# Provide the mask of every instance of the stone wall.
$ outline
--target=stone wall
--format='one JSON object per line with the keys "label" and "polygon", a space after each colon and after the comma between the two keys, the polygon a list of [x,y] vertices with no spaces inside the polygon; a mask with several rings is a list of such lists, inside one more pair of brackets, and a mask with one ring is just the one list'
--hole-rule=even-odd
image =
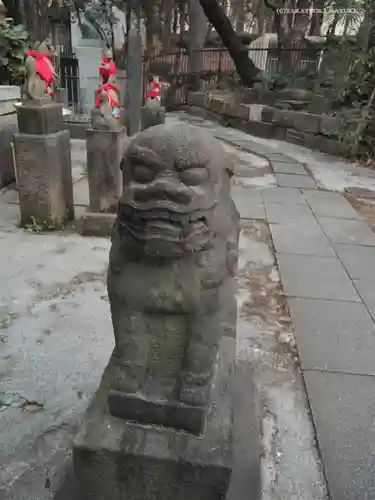
{"label": "stone wall", "polygon": [[[276,92],[247,90],[240,97],[229,100],[217,95],[212,96],[199,92],[188,94],[188,105],[192,107],[192,111],[203,108],[207,112],[224,117],[228,124],[256,136],[283,140],[333,155],[344,156],[348,155],[348,147],[342,143],[333,138],[334,132],[342,125],[339,119],[325,114],[316,114],[306,110],[284,109],[276,107],[279,96]],[[310,103],[310,109],[314,103]]]}

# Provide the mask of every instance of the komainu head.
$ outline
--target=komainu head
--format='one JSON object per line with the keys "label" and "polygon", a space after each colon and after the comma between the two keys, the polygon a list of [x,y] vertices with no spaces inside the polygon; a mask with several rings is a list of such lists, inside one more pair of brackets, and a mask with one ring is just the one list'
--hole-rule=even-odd
{"label": "komainu head", "polygon": [[179,258],[185,254],[202,250],[209,246],[215,235],[215,217],[223,186],[228,187],[229,174],[228,170],[229,164],[228,157],[218,140],[203,130],[184,124],[161,124],[143,131],[134,138],[127,150],[123,165],[124,189],[119,206],[118,226],[121,233],[130,236],[138,246],[139,251],[154,257]]}

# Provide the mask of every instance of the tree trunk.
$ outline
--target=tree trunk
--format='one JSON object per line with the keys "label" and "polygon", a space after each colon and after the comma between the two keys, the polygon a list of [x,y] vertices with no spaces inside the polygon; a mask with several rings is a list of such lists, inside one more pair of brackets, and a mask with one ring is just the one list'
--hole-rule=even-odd
{"label": "tree trunk", "polygon": [[[321,13],[313,13],[310,26],[310,30],[309,35],[312,36],[320,36],[321,34],[321,30],[323,22],[323,14]],[[325,4],[324,0],[315,0],[314,5],[314,7],[320,11],[324,9],[325,5]]]}
{"label": "tree trunk", "polygon": [[157,27],[157,15],[155,6],[153,0],[143,0],[141,3],[144,13],[146,33],[146,52],[148,57],[152,57],[154,54],[156,49]]}
{"label": "tree trunk", "polygon": [[191,84],[192,90],[199,90],[200,82],[199,74],[202,69],[201,65],[202,57],[202,49],[204,48],[207,24],[207,20],[200,4],[198,0],[189,0],[189,68],[192,75],[192,79]]}
{"label": "tree trunk", "polygon": [[255,82],[262,80],[262,73],[248,56],[248,49],[243,44],[241,39],[233,29],[231,24],[217,0],[199,0],[200,3],[207,18],[212,24],[221,38],[225,47],[227,48],[242,82],[245,86],[252,87]]}
{"label": "tree trunk", "polygon": [[162,38],[163,48],[166,53],[171,47],[171,29],[173,12],[174,0],[164,0],[162,5],[163,9],[163,29]]}
{"label": "tree trunk", "polygon": [[245,19],[245,0],[234,0],[233,3],[234,14],[235,22],[235,28],[237,33],[243,33],[244,31]]}
{"label": "tree trunk", "polygon": [[265,32],[269,32],[266,29],[267,16],[268,14],[264,1],[260,1],[258,7],[254,13],[254,14],[256,21],[258,35],[262,36]]}

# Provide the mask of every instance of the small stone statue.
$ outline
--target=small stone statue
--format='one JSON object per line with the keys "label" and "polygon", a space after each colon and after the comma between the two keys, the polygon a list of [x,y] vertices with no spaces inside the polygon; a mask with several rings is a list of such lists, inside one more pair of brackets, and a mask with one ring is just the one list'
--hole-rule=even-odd
{"label": "small stone statue", "polygon": [[54,49],[50,40],[48,39],[41,43],[37,42],[34,50],[28,50],[25,61],[25,68],[26,72],[25,79],[24,95],[26,100],[49,102],[55,94],[52,88],[55,76],[57,75],[53,66],[52,57],[54,53]]}
{"label": "small stone statue", "polygon": [[99,68],[99,72],[101,84],[97,92],[95,107],[95,109],[92,114],[92,124],[94,129],[117,129],[121,125],[120,96],[119,98],[120,93],[119,89],[115,82],[116,72],[116,66],[109,51],[108,50],[102,58]]}
{"label": "small stone statue", "polygon": [[148,87],[147,92],[146,106],[153,108],[161,106],[161,87],[160,80],[158,76],[154,75],[151,80]]}
{"label": "small stone statue", "polygon": [[210,388],[220,340],[224,330],[236,327],[229,318],[224,317],[228,304],[235,304],[235,293],[231,288],[237,263],[238,241],[238,214],[230,195],[230,178],[232,174],[228,157],[221,145],[211,134],[186,124],[161,124],[137,134],[127,149],[122,167],[124,184],[111,246],[108,277],[108,288],[116,345],[114,354],[116,367],[112,377],[109,405],[111,414],[125,419],[180,428],[199,434],[203,428],[209,404]]}

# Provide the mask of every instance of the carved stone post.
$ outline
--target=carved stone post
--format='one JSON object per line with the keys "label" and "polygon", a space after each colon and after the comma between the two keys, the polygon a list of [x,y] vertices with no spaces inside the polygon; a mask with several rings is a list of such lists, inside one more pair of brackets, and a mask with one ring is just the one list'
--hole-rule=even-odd
{"label": "carved stone post", "polygon": [[86,140],[89,193],[89,210],[84,215],[81,221],[81,233],[85,235],[110,235],[112,227],[115,222],[118,202],[122,191],[122,177],[120,166],[128,140],[125,126],[121,124],[121,120],[114,120],[109,112],[107,117],[98,110],[93,110],[92,115],[92,128],[87,131]]}
{"label": "carved stone post", "polygon": [[49,101],[30,100],[17,109],[19,132],[13,135],[15,155],[16,173],[19,193],[21,217],[21,224],[24,226],[35,221],[49,229],[61,229],[67,220],[74,220],[74,206],[72,180],[70,143],[70,136],[68,131],[62,130],[62,105]]}
{"label": "carved stone post", "polygon": [[153,127],[138,134],[129,145],[124,160],[124,186],[112,239],[107,283],[115,338],[115,349],[74,446],[74,472],[81,500],[164,500],[168,499],[225,500],[232,472],[232,436],[233,408],[231,384],[236,354],[236,305],[234,275],[237,268],[239,217],[230,195],[230,163],[222,146],[210,133],[187,125],[181,124]]}
{"label": "carved stone post", "polygon": [[161,124],[165,124],[165,108],[162,106],[158,102],[154,100],[148,99],[145,106],[141,108],[141,120],[142,130]]}

